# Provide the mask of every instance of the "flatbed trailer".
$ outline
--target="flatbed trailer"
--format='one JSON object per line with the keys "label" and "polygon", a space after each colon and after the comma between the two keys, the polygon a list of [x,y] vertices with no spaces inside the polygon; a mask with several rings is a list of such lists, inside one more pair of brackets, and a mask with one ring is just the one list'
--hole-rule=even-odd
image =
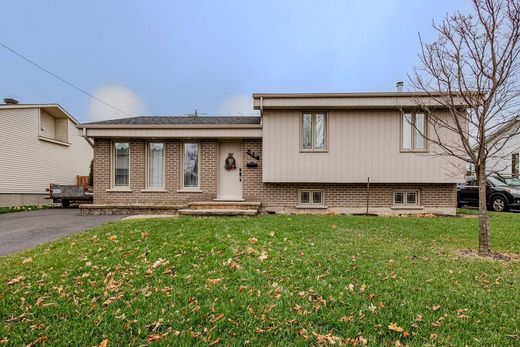
{"label": "flatbed trailer", "polygon": [[75,203],[80,202],[84,203],[93,201],[93,194],[92,187],[85,185],[67,185],[53,184],[51,183],[47,189],[45,190],[49,192],[49,197],[46,199],[52,199],[54,203],[61,203],[63,208],[68,208],[71,203]]}

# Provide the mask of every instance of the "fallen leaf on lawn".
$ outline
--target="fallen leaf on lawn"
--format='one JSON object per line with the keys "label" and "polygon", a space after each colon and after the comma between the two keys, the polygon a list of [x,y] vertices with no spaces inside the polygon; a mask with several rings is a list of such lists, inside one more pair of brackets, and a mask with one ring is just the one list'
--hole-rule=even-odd
{"label": "fallen leaf on lawn", "polygon": [[6,284],[11,285],[18,283],[26,278],[23,276],[18,276],[12,279]]}
{"label": "fallen leaf on lawn", "polygon": [[141,238],[143,239],[147,239],[149,237],[150,233],[148,232],[142,232],[141,234]]}
{"label": "fallen leaf on lawn", "polygon": [[354,292],[354,286],[352,283],[348,285],[348,289],[350,292]]}
{"label": "fallen leaf on lawn", "polygon": [[459,314],[461,315],[457,315],[456,318],[461,319],[469,319],[469,316],[464,314]]}
{"label": "fallen leaf on lawn", "polygon": [[423,320],[423,316],[421,315],[416,315],[415,321],[418,322],[422,321]]}
{"label": "fallen leaf on lawn", "polygon": [[168,263],[169,262],[161,258],[160,258],[156,261],[155,261],[152,267],[155,269],[160,267]]}
{"label": "fallen leaf on lawn", "polygon": [[248,243],[255,244],[256,244],[258,240],[254,237],[251,237],[248,241],[250,242]]}
{"label": "fallen leaf on lawn", "polygon": [[108,339],[104,339],[100,344],[99,347],[108,347],[109,340]]}
{"label": "fallen leaf on lawn", "polygon": [[248,255],[256,254],[257,252],[254,248],[250,247],[247,247],[245,251]]}
{"label": "fallen leaf on lawn", "polygon": [[340,321],[348,323],[348,322],[352,322],[353,320],[353,316],[351,315],[347,316],[344,316],[339,319]]}
{"label": "fallen leaf on lawn", "polygon": [[263,261],[267,259],[268,257],[267,252],[264,250],[263,249],[259,257],[257,258],[261,261]]}
{"label": "fallen leaf on lawn", "polygon": [[441,307],[441,305],[435,305],[432,307],[432,311],[438,311]]}
{"label": "fallen leaf on lawn", "polygon": [[207,279],[207,283],[211,285],[217,285],[222,282],[222,279],[220,278],[217,278],[213,279]]}
{"label": "fallen leaf on lawn", "polygon": [[112,235],[109,237],[107,238],[111,241],[115,241],[114,242],[117,240],[117,236],[116,235]]}
{"label": "fallen leaf on lawn", "polygon": [[48,337],[46,336],[41,336],[36,339],[36,340],[26,346],[28,347],[32,347],[41,343],[45,341],[48,341]]}
{"label": "fallen leaf on lawn", "polygon": [[25,258],[22,262],[22,264],[24,264],[32,262],[32,258]]}
{"label": "fallen leaf on lawn", "polygon": [[388,325],[388,329],[394,332],[399,333],[401,333],[405,330],[401,327],[400,327],[395,323],[391,323]]}
{"label": "fallen leaf on lawn", "polygon": [[217,339],[208,344],[208,346],[213,346],[219,344],[221,340],[222,339],[218,338]]}
{"label": "fallen leaf on lawn", "polygon": [[147,341],[150,342],[156,341],[161,339],[163,337],[160,335],[150,335],[147,337]]}

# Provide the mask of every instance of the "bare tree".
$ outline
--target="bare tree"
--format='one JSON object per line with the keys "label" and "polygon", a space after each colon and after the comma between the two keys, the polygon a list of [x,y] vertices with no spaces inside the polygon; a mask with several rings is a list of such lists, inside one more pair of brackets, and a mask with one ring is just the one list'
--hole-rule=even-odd
{"label": "bare tree", "polygon": [[[433,23],[433,27],[438,34],[438,38],[431,43],[425,43],[420,36],[421,50],[419,54],[420,63],[409,77],[414,89],[429,96],[450,116],[441,117],[438,108],[423,104],[421,98],[417,98],[417,106],[427,114],[429,129],[427,139],[436,144],[445,154],[465,161],[475,167],[479,189],[479,254],[485,256],[490,254],[490,228],[487,210],[486,187],[487,170],[486,161],[498,153],[519,130],[517,125],[504,132],[498,130],[510,123],[520,114],[520,66],[519,62],[520,46],[520,0],[473,0],[474,13],[468,15],[459,13],[446,16],[441,23]],[[446,141],[444,135],[446,131],[454,133],[458,139],[457,143]]]}

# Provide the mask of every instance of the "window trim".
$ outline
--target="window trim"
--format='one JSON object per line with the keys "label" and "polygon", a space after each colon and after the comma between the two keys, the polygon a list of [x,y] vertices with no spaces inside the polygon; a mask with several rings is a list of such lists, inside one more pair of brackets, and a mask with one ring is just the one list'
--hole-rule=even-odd
{"label": "window trim", "polygon": [[[299,189],[298,192],[298,203],[297,207],[300,208],[326,208],[325,203],[325,191],[322,189]],[[316,191],[317,192],[321,193],[321,203],[317,204],[313,202],[313,195]],[[303,193],[308,191],[309,195],[309,203],[303,203],[301,199],[302,193]]]}
{"label": "window trim", "polygon": [[[181,156],[180,161],[180,190],[177,192],[201,192],[200,185],[201,177],[200,158],[201,146],[199,141],[181,141],[180,156]],[[189,187],[184,187],[184,154],[186,144],[198,144],[198,154],[197,158],[198,172],[197,186]]]}
{"label": "window trim", "polygon": [[[166,163],[165,159],[166,155],[166,143],[159,141],[146,141],[145,156],[145,191],[165,191],[166,181]],[[162,156],[163,180],[162,178],[163,184],[160,186],[154,187],[150,186],[149,178],[150,172],[149,174],[150,144],[163,144],[163,158]]]}
{"label": "window trim", "polygon": [[[415,153],[413,152],[422,153],[429,152],[429,142],[427,139],[429,131],[428,120],[428,115],[424,112],[419,112],[407,111],[400,113],[400,128],[399,132],[400,136],[400,152],[405,153]],[[416,142],[416,129],[415,125],[416,121],[416,115],[421,113],[424,117],[424,148],[417,149],[415,144]],[[411,148],[404,148],[403,143],[403,135],[404,135],[403,131],[404,119],[405,115],[412,115],[411,134]]]}
{"label": "window trim", "polygon": [[[122,140],[120,141],[111,141],[111,163],[110,167],[111,175],[111,182],[109,191],[119,191],[117,190],[126,191],[130,191],[131,183],[131,145],[130,141],[126,140]],[[128,185],[124,186],[116,186],[115,183],[115,143],[128,143]]]}
{"label": "window trim", "polygon": [[[299,128],[299,136],[300,152],[305,153],[323,153],[328,152],[328,138],[329,134],[328,127],[328,113],[325,111],[318,111],[312,110],[314,111],[302,111],[300,115]],[[315,149],[315,137],[316,135],[314,130],[315,128],[315,119],[317,114],[324,114],[324,149]],[[311,114],[312,145],[312,149],[305,149],[303,146],[304,134],[303,123],[303,119],[305,114]]]}
{"label": "window trim", "polygon": [[[393,207],[420,207],[420,190],[418,189],[404,189],[402,190],[394,190],[393,193]],[[408,203],[407,198],[407,194],[409,193],[415,193],[416,195],[416,203],[412,204]],[[395,198],[397,193],[402,193],[403,195],[403,203],[396,203],[396,199]]]}

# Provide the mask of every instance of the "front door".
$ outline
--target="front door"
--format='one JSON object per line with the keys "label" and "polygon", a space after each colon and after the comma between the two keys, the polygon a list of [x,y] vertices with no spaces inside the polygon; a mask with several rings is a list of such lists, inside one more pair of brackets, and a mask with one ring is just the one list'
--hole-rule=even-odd
{"label": "front door", "polygon": [[219,179],[218,192],[218,200],[242,200],[242,142],[223,142],[219,144],[219,170],[218,175]]}

